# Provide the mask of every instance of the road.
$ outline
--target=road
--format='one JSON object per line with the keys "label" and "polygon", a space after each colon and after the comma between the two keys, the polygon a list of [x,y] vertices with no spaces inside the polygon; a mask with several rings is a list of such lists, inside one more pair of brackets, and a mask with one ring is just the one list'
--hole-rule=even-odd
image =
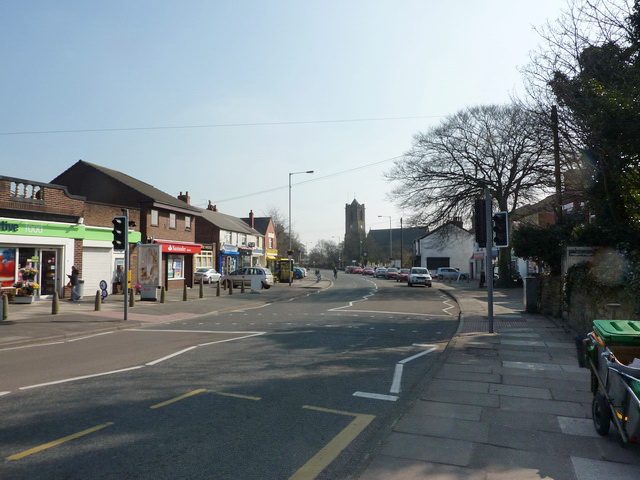
{"label": "road", "polygon": [[415,388],[456,330],[458,317],[457,305],[436,288],[408,287],[397,282],[341,274],[332,288],[303,297],[247,310],[95,336],[59,343],[0,351],[0,387],[3,418],[0,430],[0,478],[59,479],[162,479],[166,478],[273,479],[346,478],[361,466],[383,432],[417,393]]}

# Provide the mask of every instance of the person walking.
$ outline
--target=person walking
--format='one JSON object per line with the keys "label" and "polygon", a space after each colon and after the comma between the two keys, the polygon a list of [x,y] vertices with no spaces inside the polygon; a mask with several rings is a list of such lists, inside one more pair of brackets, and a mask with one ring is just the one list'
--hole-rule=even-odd
{"label": "person walking", "polygon": [[69,277],[69,282],[71,285],[71,296],[70,301],[77,301],[80,297],[78,290],[79,280],[79,270],[74,266],[72,266],[71,273],[70,275],[66,275]]}
{"label": "person walking", "polygon": [[337,267],[334,266],[333,271],[334,275],[334,279],[337,279],[338,274],[338,270]]}

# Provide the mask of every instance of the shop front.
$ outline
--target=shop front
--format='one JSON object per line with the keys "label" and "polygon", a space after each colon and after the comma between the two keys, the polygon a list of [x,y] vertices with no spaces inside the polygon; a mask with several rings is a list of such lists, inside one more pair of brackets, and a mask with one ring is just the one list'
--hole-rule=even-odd
{"label": "shop front", "polygon": [[202,245],[194,243],[163,240],[154,240],[154,243],[162,245],[162,271],[165,272],[163,284],[167,290],[192,286],[193,273],[194,269],[194,256],[202,253]]}
{"label": "shop front", "polygon": [[[86,271],[88,285],[95,290],[101,279],[109,280],[113,273],[114,255],[111,245],[112,234],[111,229],[104,227],[88,227],[83,224],[55,222],[42,222],[8,218],[0,220],[0,287],[12,297],[24,294],[34,298],[51,297],[56,291],[62,299],[67,279],[73,265],[80,269],[80,278]],[[139,241],[140,236],[139,232],[130,232],[130,240],[134,242]],[[84,250],[85,255],[80,254]]]}
{"label": "shop front", "polygon": [[239,248],[235,245],[223,244],[220,249],[219,262],[220,267],[219,272],[223,274],[228,274],[239,268]]}

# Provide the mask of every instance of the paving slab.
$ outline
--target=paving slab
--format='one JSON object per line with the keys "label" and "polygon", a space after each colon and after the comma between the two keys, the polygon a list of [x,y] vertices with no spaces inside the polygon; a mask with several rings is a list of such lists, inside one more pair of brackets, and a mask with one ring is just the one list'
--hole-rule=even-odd
{"label": "paving slab", "polygon": [[428,389],[421,395],[421,399],[438,402],[443,402],[457,404],[471,405],[489,407],[498,407],[500,404],[500,397],[497,395],[493,395],[481,393],[468,392],[463,395],[456,391],[444,390],[432,390]]}
{"label": "paving slab", "polygon": [[386,456],[439,463],[458,466],[468,466],[471,458],[474,443],[466,441],[407,434],[397,432],[393,432],[386,440],[380,452]]}
{"label": "paving slab", "polygon": [[474,405],[467,405],[420,400],[412,407],[412,412],[423,416],[427,415],[453,419],[471,420],[478,421],[481,419],[482,413],[482,408]]}
{"label": "paving slab", "polygon": [[640,466],[636,465],[628,465],[617,463],[578,457],[571,457],[577,480],[632,480],[640,478]]}
{"label": "paving slab", "polygon": [[373,460],[367,468],[358,478],[361,480],[423,480],[427,479],[432,480],[485,480],[485,473],[481,471],[467,468],[401,458],[389,457],[381,455],[373,459]]}
{"label": "paving slab", "polygon": [[487,472],[487,479],[498,480],[539,480],[543,479],[562,480],[576,480],[574,475],[573,466],[569,458],[535,452],[531,452],[491,445],[477,444],[474,450],[470,468],[476,468]]}
{"label": "paving slab", "polygon": [[441,379],[445,379],[476,382],[484,382],[497,383],[501,382],[501,375],[490,373],[477,373],[473,372],[457,371],[449,369],[442,369],[436,374],[436,378]]}
{"label": "paving slab", "polygon": [[480,443],[487,443],[489,439],[489,430],[490,424],[476,421],[421,415],[413,412],[409,412],[394,426],[393,430],[397,432],[428,436],[470,441]]}
{"label": "paving slab", "polygon": [[489,393],[494,394],[519,397],[539,399],[552,399],[551,393],[548,389],[544,388],[496,384],[491,384],[489,388]]}
{"label": "paving slab", "polygon": [[562,433],[572,435],[599,438],[600,436],[596,431],[592,420],[590,419],[558,416],[557,419],[559,425]]}
{"label": "paving slab", "polygon": [[465,381],[448,379],[435,379],[429,384],[428,390],[448,390],[460,392],[489,393],[489,383],[476,381]]}
{"label": "paving slab", "polygon": [[585,418],[590,416],[591,410],[591,406],[585,409],[585,405],[579,403],[550,400],[523,398],[518,397],[500,396],[500,408],[512,411],[526,411],[531,412],[546,413],[563,416],[572,416],[580,418]]}
{"label": "paving slab", "polygon": [[444,364],[440,369],[441,372],[462,372],[481,373],[485,373],[490,374],[493,370],[493,366],[489,365],[484,366],[478,365],[452,364]]}
{"label": "paving slab", "polygon": [[515,411],[502,410],[498,408],[483,408],[481,419],[482,422],[499,425],[509,426],[513,426],[517,424],[520,428],[530,430],[539,430],[560,433],[561,431],[556,415],[533,412],[522,411],[514,412]]}

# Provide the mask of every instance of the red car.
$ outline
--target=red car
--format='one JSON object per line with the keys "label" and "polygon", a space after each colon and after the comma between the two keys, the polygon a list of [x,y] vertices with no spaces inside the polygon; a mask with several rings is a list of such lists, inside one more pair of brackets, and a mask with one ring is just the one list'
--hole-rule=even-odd
{"label": "red car", "polygon": [[399,270],[396,268],[391,267],[389,268],[388,268],[385,274],[385,279],[397,279],[397,278],[399,274]]}
{"label": "red car", "polygon": [[352,272],[354,274],[362,274],[363,270],[361,267],[355,267]]}
{"label": "red car", "polygon": [[402,268],[404,269],[400,269],[396,277],[396,281],[399,282],[407,282],[408,280],[408,276],[410,272],[410,269],[406,269]]}

